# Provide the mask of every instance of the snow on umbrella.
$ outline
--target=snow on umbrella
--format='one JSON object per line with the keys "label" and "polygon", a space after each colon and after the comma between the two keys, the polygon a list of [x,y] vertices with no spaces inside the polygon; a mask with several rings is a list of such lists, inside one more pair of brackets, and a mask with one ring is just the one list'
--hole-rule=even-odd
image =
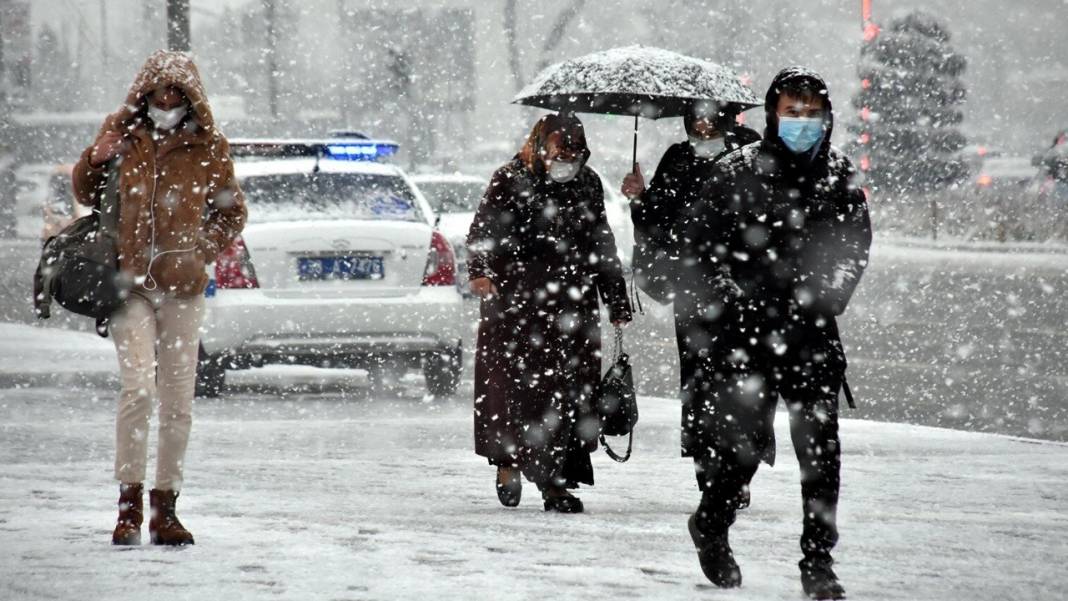
{"label": "snow on umbrella", "polygon": [[603,114],[635,116],[635,163],[637,140],[638,116],[653,119],[686,115],[695,105],[728,106],[739,112],[760,104],[759,100],[734,71],[719,64],[652,47],[630,46],[595,53],[567,60],[547,68],[513,98],[513,103],[539,107],[565,112],[586,112]]}

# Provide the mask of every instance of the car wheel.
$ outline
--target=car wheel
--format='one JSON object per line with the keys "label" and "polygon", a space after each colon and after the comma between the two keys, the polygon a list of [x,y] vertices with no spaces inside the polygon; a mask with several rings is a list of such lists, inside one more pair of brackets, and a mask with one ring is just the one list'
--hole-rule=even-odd
{"label": "car wheel", "polygon": [[195,389],[195,396],[201,398],[215,398],[219,396],[224,388],[226,371],[220,363],[219,358],[210,356],[201,344],[198,353],[198,359]]}
{"label": "car wheel", "polygon": [[452,395],[458,388],[461,377],[463,364],[461,347],[457,346],[456,348],[434,353],[427,357],[424,363],[423,370],[428,390],[434,397],[446,397]]}

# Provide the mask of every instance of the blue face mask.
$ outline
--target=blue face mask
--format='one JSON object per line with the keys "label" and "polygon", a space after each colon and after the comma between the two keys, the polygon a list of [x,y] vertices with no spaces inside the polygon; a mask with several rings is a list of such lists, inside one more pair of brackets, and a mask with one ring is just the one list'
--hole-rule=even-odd
{"label": "blue face mask", "polygon": [[779,116],[778,133],[784,144],[795,154],[800,154],[811,150],[824,136],[824,120],[820,118],[795,118]]}

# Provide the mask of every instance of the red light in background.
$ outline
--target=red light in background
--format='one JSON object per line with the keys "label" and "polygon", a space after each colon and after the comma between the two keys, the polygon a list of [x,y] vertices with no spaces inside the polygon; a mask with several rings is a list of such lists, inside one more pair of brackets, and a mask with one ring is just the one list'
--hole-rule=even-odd
{"label": "red light in background", "polygon": [[860,159],[860,167],[862,171],[866,171],[870,170],[871,165],[870,161],[870,157],[867,155],[862,155]]}
{"label": "red light in background", "polygon": [[868,132],[863,132],[858,139],[858,142],[863,145],[866,145],[870,143],[871,137]]}
{"label": "red light in background", "polygon": [[868,89],[871,87],[871,83],[870,79],[866,78],[862,79],[861,84],[862,89]]}
{"label": "red light in background", "polygon": [[872,22],[867,22],[864,27],[863,34],[863,38],[865,42],[872,42],[879,34],[881,30],[878,25]]}
{"label": "red light in background", "polygon": [[988,152],[987,148],[983,146],[979,146],[977,150],[977,154],[981,157],[985,156]]}
{"label": "red light in background", "polygon": [[871,112],[868,107],[863,107],[860,112],[860,117],[862,121],[870,121]]}
{"label": "red light in background", "polygon": [[992,186],[993,180],[991,176],[987,174],[983,174],[977,180],[977,184],[980,186],[985,187]]}

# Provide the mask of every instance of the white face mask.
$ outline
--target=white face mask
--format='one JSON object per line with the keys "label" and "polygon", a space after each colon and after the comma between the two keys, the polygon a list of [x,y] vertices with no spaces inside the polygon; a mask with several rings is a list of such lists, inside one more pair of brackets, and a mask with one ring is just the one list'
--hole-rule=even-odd
{"label": "white face mask", "polygon": [[693,136],[689,136],[689,141],[697,156],[703,158],[712,158],[725,151],[725,142],[722,136],[711,139],[704,139]]}
{"label": "white face mask", "polygon": [[187,110],[186,106],[181,106],[166,110],[150,105],[148,108],[148,116],[153,122],[156,128],[160,130],[170,130],[177,126],[180,121],[185,117]]}
{"label": "white face mask", "polygon": [[560,183],[564,183],[569,181],[576,177],[581,169],[582,163],[578,161],[571,162],[555,160],[551,162],[549,169],[549,177],[555,182]]}

